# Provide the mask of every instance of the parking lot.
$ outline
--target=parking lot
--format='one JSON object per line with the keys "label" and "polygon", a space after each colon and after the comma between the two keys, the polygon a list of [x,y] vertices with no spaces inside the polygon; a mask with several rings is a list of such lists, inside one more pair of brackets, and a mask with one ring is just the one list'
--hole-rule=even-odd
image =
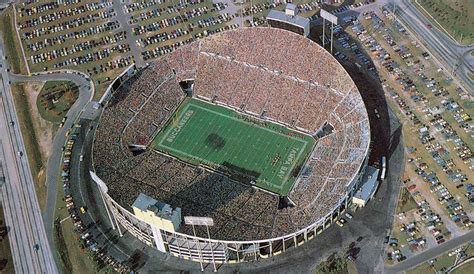
{"label": "parking lot", "polygon": [[[389,104],[403,123],[403,134],[406,147],[407,160],[404,179],[404,185],[417,205],[411,211],[396,214],[392,231],[386,238],[386,260],[390,263],[403,260],[419,252],[443,243],[453,237],[465,234],[472,225],[474,198],[472,179],[474,161],[472,153],[474,131],[474,126],[471,118],[474,110],[470,95],[459,87],[435,63],[428,52],[424,50],[388,12],[382,10],[376,12],[364,13],[357,21],[355,17],[347,17],[345,31],[339,26],[335,28],[335,57],[342,62],[354,62],[360,70],[381,77]],[[369,108],[376,117],[380,118],[379,110]]]}
{"label": "parking lot", "polygon": [[70,68],[87,72],[99,84],[105,84],[125,67],[134,62],[133,57],[130,53],[130,47],[126,42],[127,34],[122,30],[117,18],[117,11],[113,8],[112,1],[91,1],[87,2],[71,1],[47,2],[26,1],[16,5],[17,17],[17,27],[31,71],[37,72]]}

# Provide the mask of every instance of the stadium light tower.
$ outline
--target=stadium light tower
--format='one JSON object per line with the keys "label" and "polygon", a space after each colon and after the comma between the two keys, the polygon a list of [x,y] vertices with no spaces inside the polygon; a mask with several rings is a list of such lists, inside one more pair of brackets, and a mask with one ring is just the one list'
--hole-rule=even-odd
{"label": "stadium light tower", "polygon": [[251,21],[251,25],[253,28],[254,19],[253,8],[252,10],[253,5],[253,1],[251,0],[250,1],[250,5]]}
{"label": "stadium light tower", "polygon": [[327,20],[331,22],[331,47],[330,51],[332,55],[333,49],[333,35],[334,25],[337,25],[338,18],[334,15],[323,9],[321,9],[320,12],[320,14],[323,19],[323,41],[322,45],[324,49],[325,39],[325,20]]}
{"label": "stadium light tower", "polygon": [[[212,244],[210,236],[209,227],[210,226],[214,226],[214,222],[212,218],[207,217],[203,217],[185,216],[184,218],[185,224],[190,225],[192,226],[194,237],[196,237],[195,226],[196,225],[201,226],[205,226],[206,228],[210,246],[214,272],[217,272],[217,270],[214,256]],[[203,258],[201,246],[199,242],[199,240],[197,240],[198,249],[199,251],[200,261],[201,271],[204,271],[203,265],[202,260],[203,262]]]}

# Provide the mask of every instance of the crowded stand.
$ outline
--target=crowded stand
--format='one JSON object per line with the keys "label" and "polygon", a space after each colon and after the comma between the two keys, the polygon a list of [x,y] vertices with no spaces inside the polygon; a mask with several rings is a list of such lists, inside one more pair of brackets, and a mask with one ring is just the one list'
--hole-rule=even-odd
{"label": "crowded stand", "polygon": [[[214,239],[250,240],[281,236],[309,226],[323,218],[339,205],[349,190],[345,188],[356,176],[366,156],[370,137],[367,114],[360,95],[349,76],[334,58],[316,44],[293,33],[278,29],[266,28],[254,28],[227,31],[182,47],[156,61],[120,86],[105,107],[96,134],[93,152],[95,169],[108,185],[110,196],[128,210],[138,195],[142,193],[161,201],[182,209],[183,216],[208,216],[214,219],[215,225],[210,228]],[[288,196],[293,203],[292,207],[279,208],[279,196],[249,184],[234,181],[221,174],[210,166],[195,166],[153,149],[149,144],[189,94],[180,89],[179,81],[194,78],[192,97],[228,107],[259,119],[270,119],[305,134],[311,134],[317,141],[296,182]],[[135,157],[128,149],[128,145],[142,145],[144,151]],[[283,51],[284,38],[296,42]],[[191,233],[190,226],[182,225],[180,232]],[[265,45],[265,36],[273,41],[275,45]],[[197,230],[197,235],[206,236],[205,231]],[[293,52],[294,58],[289,57],[287,52]],[[281,55],[269,54],[275,52]]]}

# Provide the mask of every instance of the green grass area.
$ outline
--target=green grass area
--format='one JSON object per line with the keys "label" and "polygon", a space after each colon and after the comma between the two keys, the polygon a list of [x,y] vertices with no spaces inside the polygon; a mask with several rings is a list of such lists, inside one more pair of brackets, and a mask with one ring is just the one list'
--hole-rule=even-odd
{"label": "green grass area", "polygon": [[454,274],[471,274],[474,268],[474,261],[471,261],[455,269],[450,273]]}
{"label": "green grass area", "polygon": [[39,204],[41,209],[43,209],[45,205],[47,189],[45,183],[45,173],[46,159],[42,159],[36,134],[34,130],[32,117],[29,106],[27,96],[24,89],[23,84],[12,84],[11,86],[18,119],[20,124],[20,128],[23,138],[33,178],[35,182],[35,189]]}
{"label": "green grass area", "polygon": [[474,1],[470,0],[418,0],[418,3],[445,28],[447,32],[455,38],[459,43],[468,44],[474,42],[474,18],[471,13],[474,9]]}
{"label": "green grass area", "polygon": [[299,133],[273,123],[260,121],[241,114],[227,108],[206,103],[196,99],[189,99],[184,103],[154,140],[154,147],[159,150],[170,154],[193,164],[202,164],[230,175],[239,180],[254,181],[257,186],[285,196],[291,188],[305,160],[313,147],[315,140],[310,136]]}
{"label": "green grass area", "polygon": [[409,192],[405,187],[403,187],[400,192],[399,200],[398,201],[396,210],[397,214],[400,213],[409,211],[417,208],[417,205],[415,201]]}
{"label": "green grass area", "polygon": [[66,242],[63,234],[63,230],[60,223],[59,219],[55,221],[54,226],[54,240],[56,247],[56,249],[59,255],[61,268],[64,272],[65,273],[72,273],[72,263],[71,263],[68,251]]}
{"label": "green grass area", "polygon": [[0,273],[14,273],[14,267],[10,250],[9,240],[8,238],[9,236],[7,228],[5,223],[3,209],[0,203]]}
{"label": "green grass area", "polygon": [[20,45],[15,32],[13,21],[12,8],[9,8],[0,15],[0,31],[2,35],[5,47],[5,53],[8,59],[9,64],[12,72],[18,74],[27,74],[26,66],[20,49]]}
{"label": "green grass area", "polygon": [[446,253],[442,255],[438,257],[437,257],[432,265],[426,262],[417,266],[417,267],[411,269],[406,272],[408,274],[431,273],[443,273],[454,264],[455,260],[456,257],[454,256],[449,257],[447,253]]}
{"label": "green grass area", "polygon": [[48,121],[55,123],[59,123],[76,100],[79,94],[79,90],[77,86],[73,83],[69,81],[49,81],[45,83],[38,96],[36,104],[39,112],[42,118]]}
{"label": "green grass area", "polygon": [[[456,248],[454,248],[443,254],[435,259],[434,263],[431,265],[427,262],[421,264],[414,268],[407,271],[407,274],[429,273],[445,273],[442,269],[446,270],[450,268],[454,263],[456,259],[456,255],[450,256],[447,254]],[[474,266],[474,262],[469,262],[453,270],[451,273],[456,274],[472,273],[472,270]],[[473,256],[474,248],[471,243],[465,251],[468,257]],[[465,249],[467,245],[463,245],[462,248]]]}

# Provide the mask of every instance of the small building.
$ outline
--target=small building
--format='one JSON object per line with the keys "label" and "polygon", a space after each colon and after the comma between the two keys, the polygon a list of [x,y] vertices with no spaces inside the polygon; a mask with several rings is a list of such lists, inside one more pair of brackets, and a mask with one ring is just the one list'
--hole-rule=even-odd
{"label": "small building", "polygon": [[378,179],[379,169],[374,167],[368,166],[367,167],[362,179],[362,185],[353,197],[351,202],[359,207],[364,207],[367,203],[374,195],[378,187],[379,183]]}
{"label": "small building", "polygon": [[270,26],[275,28],[279,28],[294,32],[303,36],[308,37],[310,30],[310,20],[301,16],[297,16],[297,9],[296,5],[290,3],[286,5],[285,12],[281,11],[271,10],[267,16],[267,20]]}
{"label": "small building", "polygon": [[181,209],[179,208],[172,209],[170,205],[156,200],[142,193],[141,192],[134,202],[132,206],[135,216],[140,219],[152,225],[169,232],[176,232],[179,228],[182,222],[181,215]]}

